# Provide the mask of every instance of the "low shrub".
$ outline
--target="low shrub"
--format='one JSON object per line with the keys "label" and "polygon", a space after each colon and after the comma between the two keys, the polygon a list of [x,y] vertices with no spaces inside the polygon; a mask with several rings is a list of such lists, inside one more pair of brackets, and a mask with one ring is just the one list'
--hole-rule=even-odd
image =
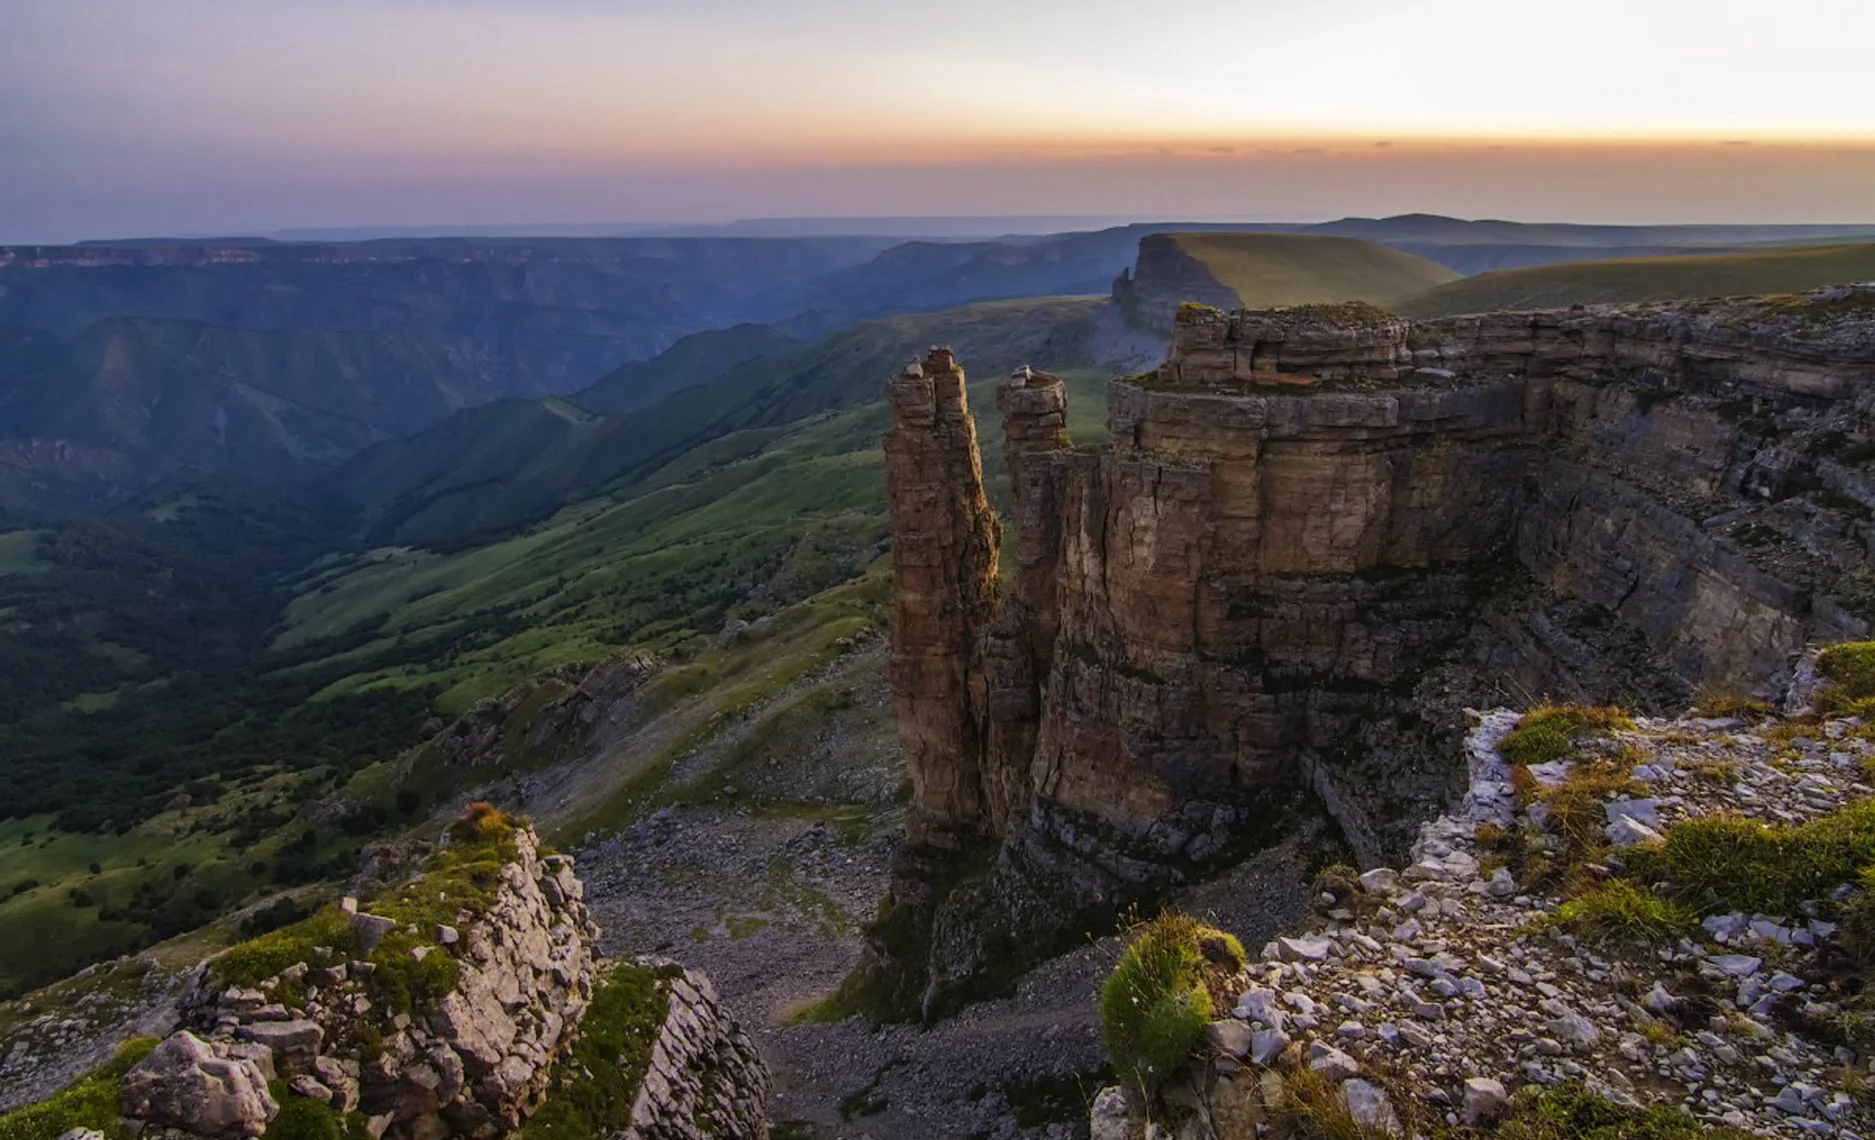
{"label": "low shrub", "polygon": [[1580,705],[1555,705],[1546,703],[1524,714],[1515,728],[1500,741],[1499,752],[1512,765],[1529,765],[1567,759],[1575,755],[1579,741],[1633,727],[1632,719],[1618,708]]}
{"label": "low shrub", "polygon": [[1795,827],[1769,827],[1757,821],[1733,816],[1715,816],[1685,821],[1668,829],[1663,843],[1633,848],[1625,856],[1628,877],[1662,885],[1666,896],[1706,912],[1737,911],[1793,915],[1804,901],[1822,898],[1875,863],[1875,801],[1863,801]]}
{"label": "low shrub", "polygon": [[1229,1000],[1226,980],[1240,972],[1246,959],[1241,944],[1232,936],[1202,924],[1187,915],[1167,913],[1135,928],[1131,942],[1102,989],[1100,1004],[1104,1039],[1115,1072],[1149,1097],[1198,1049],[1217,1004]]}
{"label": "low shrub", "polygon": [[143,1059],[159,1042],[154,1038],[135,1038],[122,1045],[111,1060],[47,1100],[0,1116],[0,1140],[53,1140],[74,1128],[93,1129],[110,1138],[118,1134],[118,1091],[122,1076]]}

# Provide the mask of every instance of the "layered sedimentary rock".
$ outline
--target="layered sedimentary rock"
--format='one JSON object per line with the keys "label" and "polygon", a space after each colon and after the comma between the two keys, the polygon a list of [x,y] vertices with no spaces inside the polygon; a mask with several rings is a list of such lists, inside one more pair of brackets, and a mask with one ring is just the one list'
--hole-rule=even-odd
{"label": "layered sedimentary rock", "polygon": [[652,1048],[648,1067],[634,1102],[629,1125],[616,1140],[756,1140],[767,1135],[766,1101],[771,1083],[755,1045],[718,998],[707,976],[672,963],[659,963],[659,968],[671,974],[667,987],[668,1013]]}
{"label": "layered sedimentary rock", "polygon": [[1033,922],[1062,924],[1185,881],[1282,822],[1284,797],[1304,787],[1335,816],[1363,862],[1398,851],[1458,776],[1431,764],[1428,738],[1454,733],[1462,692],[1442,710],[1427,688],[1474,682],[1483,670],[1532,695],[1589,696],[1637,671],[1603,653],[1619,642],[1661,675],[1664,693],[1700,687],[1768,691],[1782,684],[1791,654],[1807,642],[1863,635],[1875,604],[1868,564],[1875,445],[1863,405],[1875,364],[1875,287],[1768,301],[1485,316],[1416,327],[1364,304],[1242,314],[1182,307],[1165,366],[1109,385],[1109,451],[1077,452],[1064,437],[1065,391],[1053,378],[1021,372],[999,391],[1013,487],[1013,576],[1000,596],[961,393],[933,407],[928,376],[895,380],[889,466],[901,586],[895,682],[922,827],[929,833],[987,833],[1000,845],[990,874],[931,891],[931,860],[915,832],[898,895],[929,914],[916,928],[916,942],[925,1012],[941,1010],[995,962],[1044,942]]}
{"label": "layered sedimentary rock", "polygon": [[[398,1140],[488,1139],[511,1133],[562,1088],[567,1053],[586,1030],[595,995],[627,971],[648,979],[665,1014],[654,1038],[620,1056],[642,1058],[623,1140],[755,1140],[766,1135],[768,1075],[750,1040],[716,999],[707,977],[662,960],[623,963],[614,971],[596,958],[597,940],[570,857],[541,853],[534,832],[522,825],[497,848],[508,856],[498,865],[484,858],[471,873],[486,891],[448,922],[421,926],[380,916],[351,900],[281,934],[230,952],[239,960],[282,961],[276,972],[249,985],[230,984],[223,961],[204,962],[180,1005],[181,1026],[123,1079],[119,1101],[129,1134],[205,1140],[244,1140],[259,1136],[285,1105],[276,1096],[309,1099],[342,1116],[359,1115],[371,1136]],[[446,846],[429,874],[411,884],[406,897],[428,901],[457,866]]]}
{"label": "layered sedimentary rock", "polygon": [[1221,282],[1204,263],[1181,249],[1175,234],[1150,234],[1141,239],[1134,270],[1123,273],[1112,285],[1112,299],[1128,320],[1141,327],[1164,332],[1171,328],[1177,311],[1182,303],[1198,303],[1224,309],[1241,304],[1235,292]]}
{"label": "layered sedimentary rock", "polygon": [[934,349],[921,364],[915,362],[886,388],[894,423],[883,444],[891,513],[895,579],[889,665],[896,715],[914,784],[914,808],[908,825],[913,842],[942,841],[932,828],[973,831],[983,823],[1006,818],[1005,780],[983,769],[981,698],[975,693],[977,645],[990,621],[1000,526],[985,497],[974,423],[967,406],[964,374],[948,350]]}

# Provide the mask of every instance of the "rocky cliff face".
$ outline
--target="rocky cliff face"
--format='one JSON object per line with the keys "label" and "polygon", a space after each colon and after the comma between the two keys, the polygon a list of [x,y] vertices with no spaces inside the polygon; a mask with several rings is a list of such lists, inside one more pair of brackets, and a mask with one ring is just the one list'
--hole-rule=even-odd
{"label": "rocky cliff face", "polygon": [[1218,280],[1204,264],[1180,248],[1173,234],[1154,234],[1141,237],[1135,266],[1114,281],[1111,297],[1130,323],[1163,333],[1172,328],[1178,308],[1185,303],[1197,303],[1220,308],[1236,307],[1240,302],[1235,292]]}
{"label": "rocky cliff face", "polygon": [[[1496,684],[1521,696],[1683,695],[1689,686],[1769,692],[1805,642],[1863,636],[1875,607],[1868,567],[1875,442],[1864,401],[1875,373],[1875,288],[1763,301],[1490,316],[1416,327],[1363,304],[1234,314],[1183,306],[1165,366],[1109,386],[1109,452],[1077,452],[1059,433],[1066,399],[1052,378],[1021,373],[1000,392],[1015,490],[1013,583],[999,596],[981,514],[923,506],[973,500],[975,485],[944,480],[976,469],[973,434],[955,421],[934,435],[924,400],[893,399],[896,438],[916,431],[931,449],[915,466],[888,466],[893,498],[900,613],[952,615],[939,637],[895,625],[894,636],[922,645],[919,668],[893,674],[924,828],[996,836],[995,869],[972,882],[935,891],[915,834],[899,896],[929,910],[928,938],[912,946],[927,1014],[962,995],[998,962],[1079,930],[1081,919],[1185,881],[1283,823],[1299,788],[1332,814],[1364,863],[1399,852],[1460,778],[1440,760],[1463,725],[1458,710]],[[930,564],[943,550],[969,551],[969,560]],[[996,794],[936,794],[961,782]]]}
{"label": "rocky cliff face", "polygon": [[[512,1132],[556,1095],[571,1095],[582,1112],[598,1099],[564,1091],[592,1081],[598,1054],[569,1056],[584,1037],[597,1036],[622,1074],[603,1087],[631,1092],[630,1112],[615,1122],[624,1137],[765,1137],[766,1072],[749,1039],[715,1000],[707,978],[662,961],[605,968],[594,956],[597,938],[569,857],[541,854],[531,829],[460,831],[458,842],[445,847],[424,877],[364,908],[353,900],[203,964],[180,1006],[181,1026],[123,1078],[119,1100],[128,1133],[227,1140],[259,1136],[294,1099],[341,1118],[358,1114],[373,1140],[442,1140],[446,1137],[493,1137]],[[608,1005],[605,1025],[590,1024],[598,991],[630,981],[637,999]],[[418,913],[447,904],[449,922]]]}

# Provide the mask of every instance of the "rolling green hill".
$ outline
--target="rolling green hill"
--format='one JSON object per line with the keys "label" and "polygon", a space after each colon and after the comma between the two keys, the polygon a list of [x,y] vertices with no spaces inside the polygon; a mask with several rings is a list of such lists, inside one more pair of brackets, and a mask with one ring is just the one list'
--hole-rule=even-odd
{"label": "rolling green hill", "polygon": [[1592,261],[1509,270],[1485,274],[1442,285],[1393,305],[1403,315],[1422,318],[1495,311],[1565,307],[1577,304],[1627,303],[1721,296],[1789,293],[1827,285],[1875,279],[1875,243],[1788,248],[1754,252]]}
{"label": "rolling green hill", "polygon": [[575,404],[589,411],[606,414],[618,414],[654,404],[677,390],[702,384],[747,361],[780,355],[802,346],[801,341],[769,326],[746,323],[719,330],[712,330],[685,337],[652,360],[625,364],[569,398]]}
{"label": "rolling green hill", "polygon": [[[364,508],[371,541],[456,546],[470,536],[500,533],[544,516],[557,508],[646,474],[702,446],[741,433],[745,444],[767,438],[761,434],[813,414],[861,405],[877,399],[885,379],[932,343],[950,344],[978,368],[1006,371],[1021,364],[1060,369],[1086,362],[1086,340],[1101,301],[1087,297],[980,304],[950,311],[870,321],[784,355],[747,360],[705,384],[684,388],[655,405],[618,416],[594,416],[563,401],[508,401],[467,411],[420,435],[373,448],[346,465],[329,485]],[[724,442],[721,455],[734,456],[736,446]]]}
{"label": "rolling green hill", "polygon": [[1201,264],[1219,283],[1236,294],[1242,307],[1265,308],[1356,300],[1384,305],[1459,278],[1456,272],[1428,260],[1364,240],[1319,235],[1275,234],[1186,233],[1172,236],[1180,250]]}

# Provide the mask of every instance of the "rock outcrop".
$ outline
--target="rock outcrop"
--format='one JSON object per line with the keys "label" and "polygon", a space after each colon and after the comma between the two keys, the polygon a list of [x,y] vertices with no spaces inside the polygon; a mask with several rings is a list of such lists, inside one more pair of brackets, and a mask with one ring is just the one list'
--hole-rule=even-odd
{"label": "rock outcrop", "polygon": [[[1499,710],[1479,714],[1465,744],[1469,790],[1457,810],[1426,824],[1402,868],[1375,868],[1326,892],[1316,929],[1272,941],[1237,981],[1235,1006],[1210,1027],[1207,1045],[1165,1096],[1192,1109],[1177,1129],[1146,1125],[1136,1099],[1111,1089],[1096,1101],[1097,1127],[1114,1136],[1248,1137],[1284,1110],[1300,1073],[1313,1073],[1352,1116],[1380,1135],[1421,1134],[1437,1126],[1489,1124],[1508,1109],[1511,1092],[1574,1085],[1617,1106],[1683,1110],[1698,1129],[1729,1127],[1757,1136],[1866,1136],[1872,1119],[1858,1089],[1868,1062],[1842,1028],[1855,1021],[1853,954],[1841,923],[1818,918],[1828,899],[1806,900],[1801,913],[1721,913],[1656,942],[1571,928],[1565,888],[1485,868],[1505,853],[1479,836],[1525,836],[1552,852],[1565,845],[1564,830],[1538,797],[1523,793],[1499,747],[1520,716]],[[1865,770],[1875,753],[1860,717],[1787,725],[1692,717],[1636,720],[1571,759],[1530,766],[1523,774],[1549,790],[1614,763],[1631,766],[1632,786],[1614,785],[1594,796],[1593,815],[1617,850],[1627,845],[1622,826],[1645,818],[1660,828],[1720,816],[1788,826],[1822,818],[1875,796]]]}
{"label": "rock outcrop", "polygon": [[972,690],[974,657],[991,615],[1000,526],[985,497],[974,423],[967,406],[964,374],[948,350],[934,349],[922,364],[914,363],[886,388],[894,423],[883,444],[891,509],[895,576],[889,665],[895,708],[914,786],[914,807],[907,825],[917,843],[944,843],[948,829],[976,830],[980,822],[1007,817],[1011,781],[983,768],[981,699]]}
{"label": "rock outcrop", "polygon": [[650,1061],[632,1109],[629,1125],[619,1140],[753,1140],[767,1136],[766,1102],[770,1087],[768,1073],[753,1042],[722,1005],[706,975],[671,964],[663,966],[674,974],[667,985],[668,1013],[652,1048]]}
{"label": "rock outcrop", "polygon": [[1138,327],[1155,330],[1162,335],[1171,329],[1180,304],[1196,303],[1224,310],[1241,305],[1236,293],[1221,282],[1202,262],[1181,249],[1174,234],[1148,234],[1140,239],[1135,267],[1115,280],[1110,297],[1125,319]]}
{"label": "rock outcrop", "polygon": [[[897,574],[893,679],[918,819],[893,897],[925,917],[898,925],[921,934],[873,956],[929,955],[912,969],[927,1014],[957,1000],[992,964],[1080,933],[1083,918],[1182,883],[1283,823],[1285,796],[1301,788],[1334,815],[1363,862],[1398,853],[1451,793],[1458,774],[1442,762],[1484,680],[1527,694],[1619,685],[1773,691],[1804,643],[1863,636],[1875,611],[1869,562],[1875,430],[1863,401],[1875,372],[1875,286],[1758,301],[1497,315],[1415,326],[1361,303],[1241,314],[1182,306],[1165,366],[1109,385],[1109,451],[1077,451],[1061,433],[1066,397],[1052,377],[1020,373],[999,392],[1013,486],[1014,577],[1001,593],[960,374],[944,352],[892,383],[888,460]],[[931,834],[989,835],[999,846],[992,872],[933,888]]]}
{"label": "rock outcrop", "polygon": [[266,1086],[276,1072],[267,1048],[225,1041],[205,1041],[184,1030],[166,1039],[126,1076],[120,1088],[120,1107],[137,1135],[173,1132],[215,1140],[247,1140],[261,1135],[280,1109]]}
{"label": "rock outcrop", "polygon": [[[216,1140],[258,1136],[280,1108],[267,1087],[271,1080],[337,1114],[363,1114],[373,1139],[428,1140],[505,1135],[541,1107],[606,975],[596,955],[597,937],[570,857],[541,854],[532,830],[486,814],[456,824],[424,875],[375,903],[344,902],[304,922],[202,964],[182,1002],[180,1028],[123,1078],[119,1105],[132,1134],[148,1130]],[[716,1000],[705,977],[664,962],[658,983],[669,1010],[643,1052],[651,1061],[640,1075],[627,1137],[737,1140],[765,1136],[766,1072],[748,1039]],[[269,964],[267,977],[250,978],[257,963]],[[445,922],[433,917],[438,905],[452,909]]]}

